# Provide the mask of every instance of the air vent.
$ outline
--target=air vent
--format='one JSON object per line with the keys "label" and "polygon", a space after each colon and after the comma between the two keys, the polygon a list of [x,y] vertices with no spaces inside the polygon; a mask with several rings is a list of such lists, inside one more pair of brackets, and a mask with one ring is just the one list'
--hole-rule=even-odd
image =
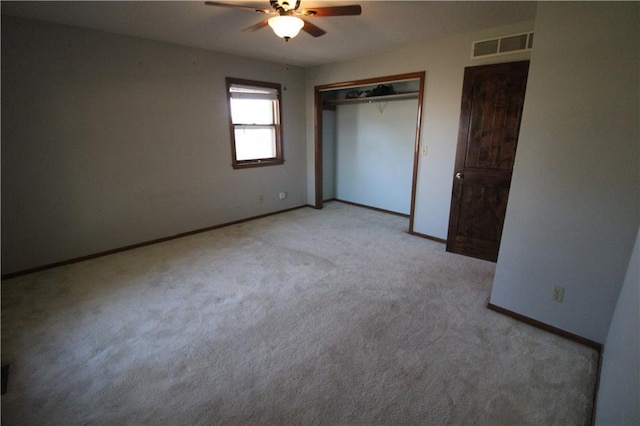
{"label": "air vent", "polygon": [[492,39],[477,41],[472,44],[472,58],[477,58],[501,55],[527,51],[532,49],[534,32],[526,33],[505,36]]}

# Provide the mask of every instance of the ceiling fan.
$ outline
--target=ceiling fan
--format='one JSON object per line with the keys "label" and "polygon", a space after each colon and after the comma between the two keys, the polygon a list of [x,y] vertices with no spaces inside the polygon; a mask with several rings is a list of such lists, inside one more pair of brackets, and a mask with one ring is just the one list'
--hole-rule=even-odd
{"label": "ceiling fan", "polygon": [[334,6],[300,9],[301,0],[269,0],[271,9],[267,8],[253,7],[244,5],[214,1],[205,1],[205,5],[238,8],[275,16],[264,20],[256,24],[245,29],[245,31],[256,31],[269,25],[277,35],[287,41],[296,36],[301,29],[314,37],[320,37],[327,32],[301,17],[309,18],[316,17],[339,16],[352,16],[361,14],[361,5],[356,5]]}

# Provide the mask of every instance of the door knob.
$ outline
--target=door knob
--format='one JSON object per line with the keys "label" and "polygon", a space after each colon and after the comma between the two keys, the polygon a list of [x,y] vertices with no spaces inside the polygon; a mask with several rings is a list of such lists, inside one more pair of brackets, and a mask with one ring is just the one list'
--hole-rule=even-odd
{"label": "door knob", "polygon": [[455,175],[455,178],[459,180],[462,180],[463,178],[463,174],[461,172],[457,172]]}

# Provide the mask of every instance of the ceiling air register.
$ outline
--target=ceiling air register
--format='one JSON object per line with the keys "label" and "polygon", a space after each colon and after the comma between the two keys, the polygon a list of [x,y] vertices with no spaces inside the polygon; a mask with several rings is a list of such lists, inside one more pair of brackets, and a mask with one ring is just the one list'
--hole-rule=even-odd
{"label": "ceiling air register", "polygon": [[532,32],[517,34],[473,42],[472,47],[472,58],[479,58],[530,51],[532,49],[534,32]]}

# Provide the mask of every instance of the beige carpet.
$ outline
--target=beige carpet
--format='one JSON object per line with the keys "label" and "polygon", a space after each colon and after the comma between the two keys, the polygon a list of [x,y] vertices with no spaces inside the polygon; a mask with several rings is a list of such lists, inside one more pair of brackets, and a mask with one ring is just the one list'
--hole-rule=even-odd
{"label": "beige carpet", "polygon": [[152,246],[8,280],[2,283],[2,362],[11,364],[8,391],[2,398],[2,425],[146,424],[151,425],[272,424],[375,424],[586,425],[590,420],[598,357],[594,350],[534,328],[486,309],[495,264],[444,252],[444,245],[407,234],[407,219],[334,202],[320,211],[305,208]]}

